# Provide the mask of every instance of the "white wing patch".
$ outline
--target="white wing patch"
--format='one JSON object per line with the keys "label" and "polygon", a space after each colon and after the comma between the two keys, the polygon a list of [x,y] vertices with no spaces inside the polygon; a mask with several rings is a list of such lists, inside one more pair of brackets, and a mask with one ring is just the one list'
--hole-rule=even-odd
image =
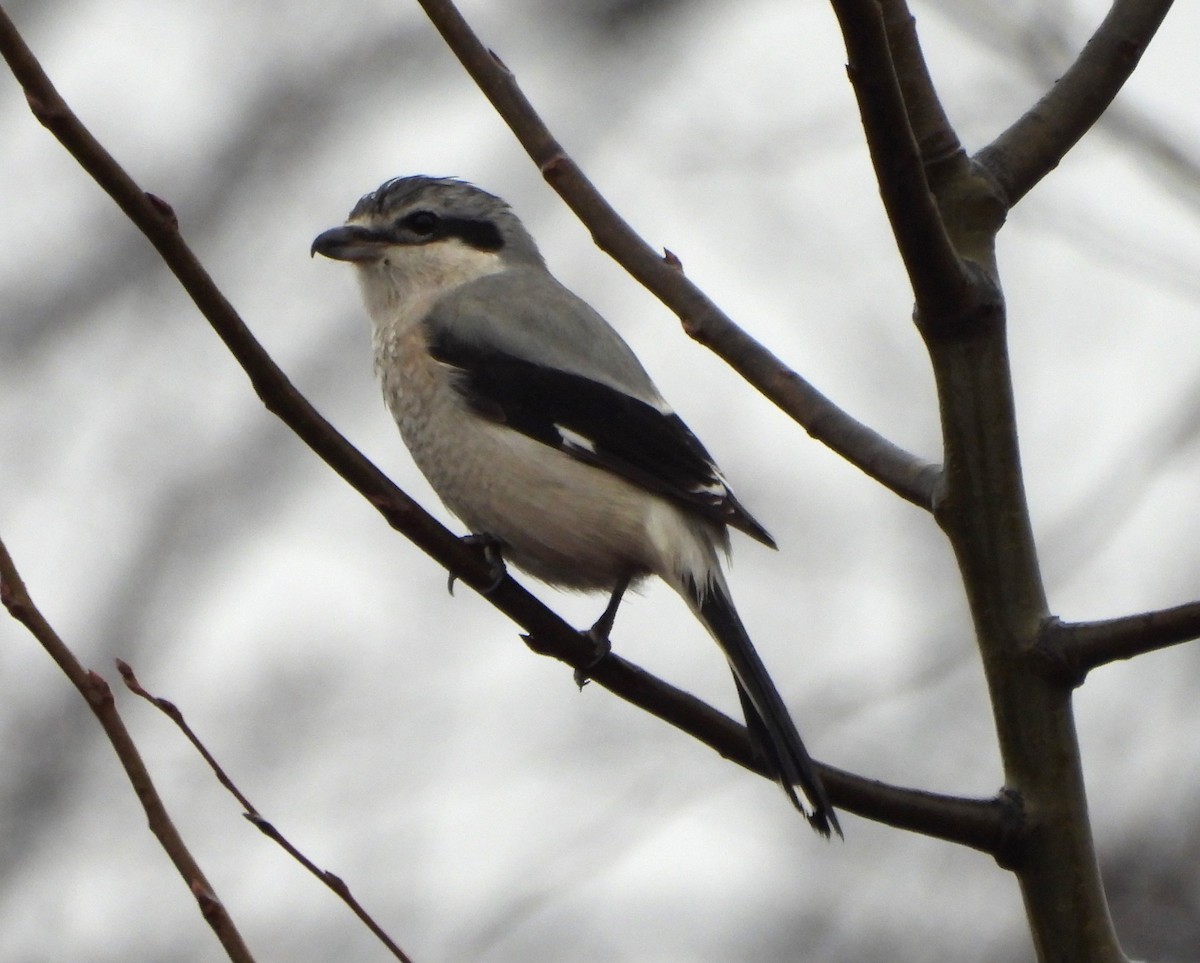
{"label": "white wing patch", "polygon": [[724,480],[718,476],[710,482],[706,484],[702,483],[694,485],[690,490],[695,494],[709,496],[715,499],[720,500],[726,498],[729,493],[728,487]]}
{"label": "white wing patch", "polygon": [[558,434],[564,447],[569,450],[583,451],[594,455],[596,451],[594,442],[585,436],[562,425],[555,423],[554,427]]}

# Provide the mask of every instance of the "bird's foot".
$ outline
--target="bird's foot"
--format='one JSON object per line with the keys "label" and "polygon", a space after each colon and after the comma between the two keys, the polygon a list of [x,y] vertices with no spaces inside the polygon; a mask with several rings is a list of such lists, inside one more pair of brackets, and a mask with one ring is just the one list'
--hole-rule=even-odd
{"label": "bird's foot", "polygon": [[[504,541],[496,536],[485,533],[473,533],[461,537],[460,542],[465,545],[477,549],[490,567],[493,578],[491,582],[480,590],[486,596],[497,589],[507,573],[507,568],[503,557]],[[449,593],[453,595],[455,583],[458,579],[458,574],[450,572],[447,585]]]}
{"label": "bird's foot", "polygon": [[593,645],[594,657],[584,666],[577,668],[574,673],[574,679],[580,690],[587,684],[591,671],[610,654],[612,648],[610,636],[622,598],[631,581],[631,576],[627,574],[620,578],[614,587],[606,608],[594,625],[586,632],[581,634]]}
{"label": "bird's foot", "polygon": [[602,620],[585,632],[580,633],[583,638],[592,644],[594,653],[592,658],[586,665],[576,668],[573,675],[576,684],[581,691],[588,682],[591,671],[611,653],[612,645]]}

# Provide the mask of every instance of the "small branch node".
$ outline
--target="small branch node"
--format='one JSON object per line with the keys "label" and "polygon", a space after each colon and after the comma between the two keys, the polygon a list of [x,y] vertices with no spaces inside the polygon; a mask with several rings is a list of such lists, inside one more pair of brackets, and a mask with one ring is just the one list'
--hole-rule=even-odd
{"label": "small branch node", "polygon": [[25,94],[28,106],[36,119],[45,127],[50,127],[57,119],[61,118],[61,110],[56,108],[52,104],[35,92],[26,89]]}
{"label": "small branch node", "polygon": [[118,658],[114,660],[119,674],[120,674],[124,683],[129,690],[135,694],[148,700],[153,701],[153,697],[142,687],[130,665],[122,659]]}
{"label": "small branch node", "polygon": [[114,705],[114,698],[111,688],[105,679],[95,671],[88,669],[85,674],[87,689],[87,697],[90,704],[97,707]]}
{"label": "small branch node", "polygon": [[511,70],[494,49],[488,47],[487,52],[490,57],[501,70],[511,77],[514,76]]}
{"label": "small branch node", "polygon": [[1027,822],[1023,798],[1016,790],[1006,787],[998,793],[997,800],[1001,814],[995,844],[992,850],[992,854],[996,862],[1001,868],[1012,871],[1017,869],[1021,861],[1027,833]]}
{"label": "small branch node", "polygon": [[705,331],[706,329],[703,318],[696,317],[691,315],[680,315],[680,321],[682,329],[689,338],[701,344],[705,344]]}
{"label": "small branch node", "polygon": [[281,834],[271,821],[268,820],[255,810],[248,809],[241,815],[249,822],[270,839],[280,843],[285,842]]}
{"label": "small branch node", "polygon": [[167,201],[152,193],[146,191],[144,195],[151,205],[169,227],[173,230],[179,230],[179,225],[178,218],[172,206]]}
{"label": "small branch node", "polygon": [[564,177],[570,172],[572,165],[571,159],[561,152],[556,152],[540,164],[540,170],[544,178],[551,183]]}
{"label": "small branch node", "polygon": [[544,656],[550,656],[554,654],[554,646],[543,643],[537,636],[531,633],[523,633],[519,636],[529,649],[536,654]]}
{"label": "small branch node", "polygon": [[222,919],[224,914],[223,907],[220,900],[203,879],[194,878],[189,881],[189,887],[195,898],[202,914],[207,921],[212,925],[214,921]]}
{"label": "small branch node", "polygon": [[9,612],[12,617],[21,622],[25,621],[27,610],[18,592],[7,580],[0,579],[0,602]]}
{"label": "small branch node", "polygon": [[1039,673],[1049,681],[1068,689],[1075,689],[1082,685],[1086,678],[1089,670],[1075,659],[1068,647],[1062,646],[1061,641],[1067,631],[1062,621],[1056,616],[1051,616],[1045,620],[1038,633],[1037,639],[1031,651]]}
{"label": "small branch node", "polygon": [[349,898],[350,894],[349,888],[342,878],[335,873],[328,870],[322,870],[320,875],[323,881],[331,888],[344,898]]}

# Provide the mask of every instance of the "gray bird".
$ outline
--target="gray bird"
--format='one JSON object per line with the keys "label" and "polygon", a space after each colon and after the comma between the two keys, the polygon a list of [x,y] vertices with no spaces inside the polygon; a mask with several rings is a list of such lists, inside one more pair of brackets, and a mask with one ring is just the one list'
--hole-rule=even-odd
{"label": "gray bird", "polygon": [[[604,647],[624,590],[648,576],[658,575],[682,597],[719,644],[733,671],[746,722],[762,756],[795,806],[822,835],[841,829],[798,731],[734,608],[718,556],[728,553],[730,526],[773,548],[773,538],[739,503],[706,449],[667,404],[627,344],[601,316],[551,276],[531,236],[503,200],[457,179],[412,176],[393,179],[357,201],[345,225],[324,232],[313,241],[312,252],[355,264],[366,309],[373,323],[375,360],[385,399],[416,463],[445,504],[475,536],[498,548],[504,559],[549,584],[570,589],[611,592],[610,602],[590,634]],[[794,791],[798,784],[812,807],[809,813]]]}

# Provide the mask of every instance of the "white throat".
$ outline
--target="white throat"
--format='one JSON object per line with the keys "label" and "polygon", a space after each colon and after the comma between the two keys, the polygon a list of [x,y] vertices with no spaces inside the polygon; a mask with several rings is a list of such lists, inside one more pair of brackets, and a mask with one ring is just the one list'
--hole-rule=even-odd
{"label": "white throat", "polygon": [[377,331],[403,329],[423,316],[433,302],[461,285],[504,270],[506,265],[498,254],[479,250],[455,238],[426,245],[390,247],[379,261],[358,263],[356,272],[367,311]]}

